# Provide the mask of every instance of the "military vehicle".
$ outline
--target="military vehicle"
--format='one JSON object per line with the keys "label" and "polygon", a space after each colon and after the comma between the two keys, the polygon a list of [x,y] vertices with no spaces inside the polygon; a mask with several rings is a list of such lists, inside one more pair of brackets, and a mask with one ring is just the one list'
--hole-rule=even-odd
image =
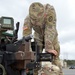
{"label": "military vehicle", "polygon": [[[4,16],[0,18],[0,75],[33,75],[34,69],[36,68],[40,68],[41,66],[39,63],[39,62],[44,61],[52,61],[53,54],[47,53],[40,53],[39,50],[39,45],[38,47],[37,42],[30,42],[31,38],[32,40],[32,35],[27,36],[22,38],[22,39],[19,40],[17,39],[18,37],[19,24],[21,23],[17,22],[16,25],[16,29],[14,29],[14,19],[11,17],[4,17]],[[30,43],[31,43],[31,47],[33,51],[30,51],[29,44]]]}

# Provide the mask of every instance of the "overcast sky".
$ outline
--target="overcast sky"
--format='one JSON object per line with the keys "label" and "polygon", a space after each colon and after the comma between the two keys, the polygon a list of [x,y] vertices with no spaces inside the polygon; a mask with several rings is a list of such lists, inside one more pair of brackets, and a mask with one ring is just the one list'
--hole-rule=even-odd
{"label": "overcast sky", "polygon": [[36,2],[41,2],[43,4],[49,3],[49,4],[53,5],[56,11],[57,17],[57,24],[58,36],[60,44],[61,51],[60,56],[61,59],[75,59],[75,0],[0,0],[0,17],[3,16],[10,16],[14,18],[16,24],[17,20],[18,21],[20,22],[19,37],[20,38],[22,38],[22,29],[24,20],[28,14],[29,7],[31,3]]}

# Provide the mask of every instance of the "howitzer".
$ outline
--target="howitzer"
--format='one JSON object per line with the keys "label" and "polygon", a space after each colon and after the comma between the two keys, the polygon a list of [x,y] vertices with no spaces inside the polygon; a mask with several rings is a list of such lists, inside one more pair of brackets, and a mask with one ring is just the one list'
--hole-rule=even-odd
{"label": "howitzer", "polygon": [[[29,41],[31,38],[31,36],[28,36],[20,40],[17,40],[17,36],[18,38],[17,34],[19,29],[19,22],[16,23],[16,28],[14,31],[14,22],[13,18],[9,17],[1,17],[0,20],[0,65],[3,67],[0,67],[0,74],[4,74],[3,75],[7,73],[7,75],[12,75],[10,74],[14,75],[13,74],[15,75],[22,74],[24,73],[22,71],[26,69],[26,64],[34,60],[34,53],[29,51]],[[8,32],[12,32],[13,33],[8,33]],[[6,73],[3,72],[7,71],[6,72]]]}
{"label": "howitzer", "polygon": [[[16,28],[14,31],[14,22],[13,18],[9,17],[2,17],[0,21],[1,25],[0,23],[0,64],[5,68],[2,68],[6,70],[3,70],[4,71],[6,71],[6,73],[3,73],[4,74],[8,73],[6,74],[9,75],[24,75],[22,74],[29,75],[27,74],[32,75],[33,75],[34,70],[35,68],[39,68],[41,67],[40,62],[43,61],[52,61],[53,55],[54,54],[46,53],[40,53],[39,50],[39,46],[38,46],[36,41],[34,42],[30,42],[31,38],[33,37],[31,35],[23,37],[21,40],[17,40],[18,36],[17,34],[19,29],[19,22],[16,23]],[[9,29],[11,31],[12,29],[13,34],[6,33]],[[30,43],[32,44],[31,45],[32,51],[30,51]],[[1,74],[2,72],[2,71],[1,69],[0,72]],[[28,70],[30,71],[27,71]]]}
{"label": "howitzer", "polygon": [[[19,22],[17,22],[17,24],[16,24],[16,29],[14,30],[14,19],[12,17],[2,17],[0,18],[0,74],[3,74],[3,75],[7,73],[8,75],[11,75],[8,73],[8,71],[12,73],[14,73],[13,70],[8,65],[10,63],[10,64],[13,63],[14,61],[10,61],[9,62],[7,61],[8,59],[7,58],[7,56],[13,54],[13,52],[10,51],[8,51],[9,49],[8,49],[8,45],[9,45],[17,40],[17,33],[19,28]],[[11,57],[8,57],[9,59],[11,59]],[[5,73],[5,72],[7,72]],[[8,49],[8,50],[7,49]],[[14,58],[14,57],[13,57]],[[9,69],[10,69],[10,70]]]}

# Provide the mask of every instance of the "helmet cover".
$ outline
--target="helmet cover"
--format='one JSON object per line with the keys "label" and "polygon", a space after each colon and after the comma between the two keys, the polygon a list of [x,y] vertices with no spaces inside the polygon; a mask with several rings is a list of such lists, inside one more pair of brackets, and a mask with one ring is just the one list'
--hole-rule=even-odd
{"label": "helmet cover", "polygon": [[29,15],[31,19],[35,20],[39,20],[43,18],[44,12],[44,7],[41,3],[37,2],[33,3],[32,3],[29,8]]}

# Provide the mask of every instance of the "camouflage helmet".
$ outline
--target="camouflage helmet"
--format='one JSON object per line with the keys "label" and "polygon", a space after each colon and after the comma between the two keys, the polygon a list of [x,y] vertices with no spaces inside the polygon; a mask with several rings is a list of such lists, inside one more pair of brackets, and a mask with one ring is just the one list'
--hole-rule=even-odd
{"label": "camouflage helmet", "polygon": [[46,4],[45,9],[46,10],[45,13],[47,13],[47,14],[46,20],[47,24],[51,25],[49,24],[54,25],[56,24],[56,14],[55,10],[53,6],[49,4]]}
{"label": "camouflage helmet", "polygon": [[37,2],[35,2],[31,4],[29,8],[29,13],[30,19],[37,20],[39,20],[43,18],[44,12],[44,7],[41,3]]}

